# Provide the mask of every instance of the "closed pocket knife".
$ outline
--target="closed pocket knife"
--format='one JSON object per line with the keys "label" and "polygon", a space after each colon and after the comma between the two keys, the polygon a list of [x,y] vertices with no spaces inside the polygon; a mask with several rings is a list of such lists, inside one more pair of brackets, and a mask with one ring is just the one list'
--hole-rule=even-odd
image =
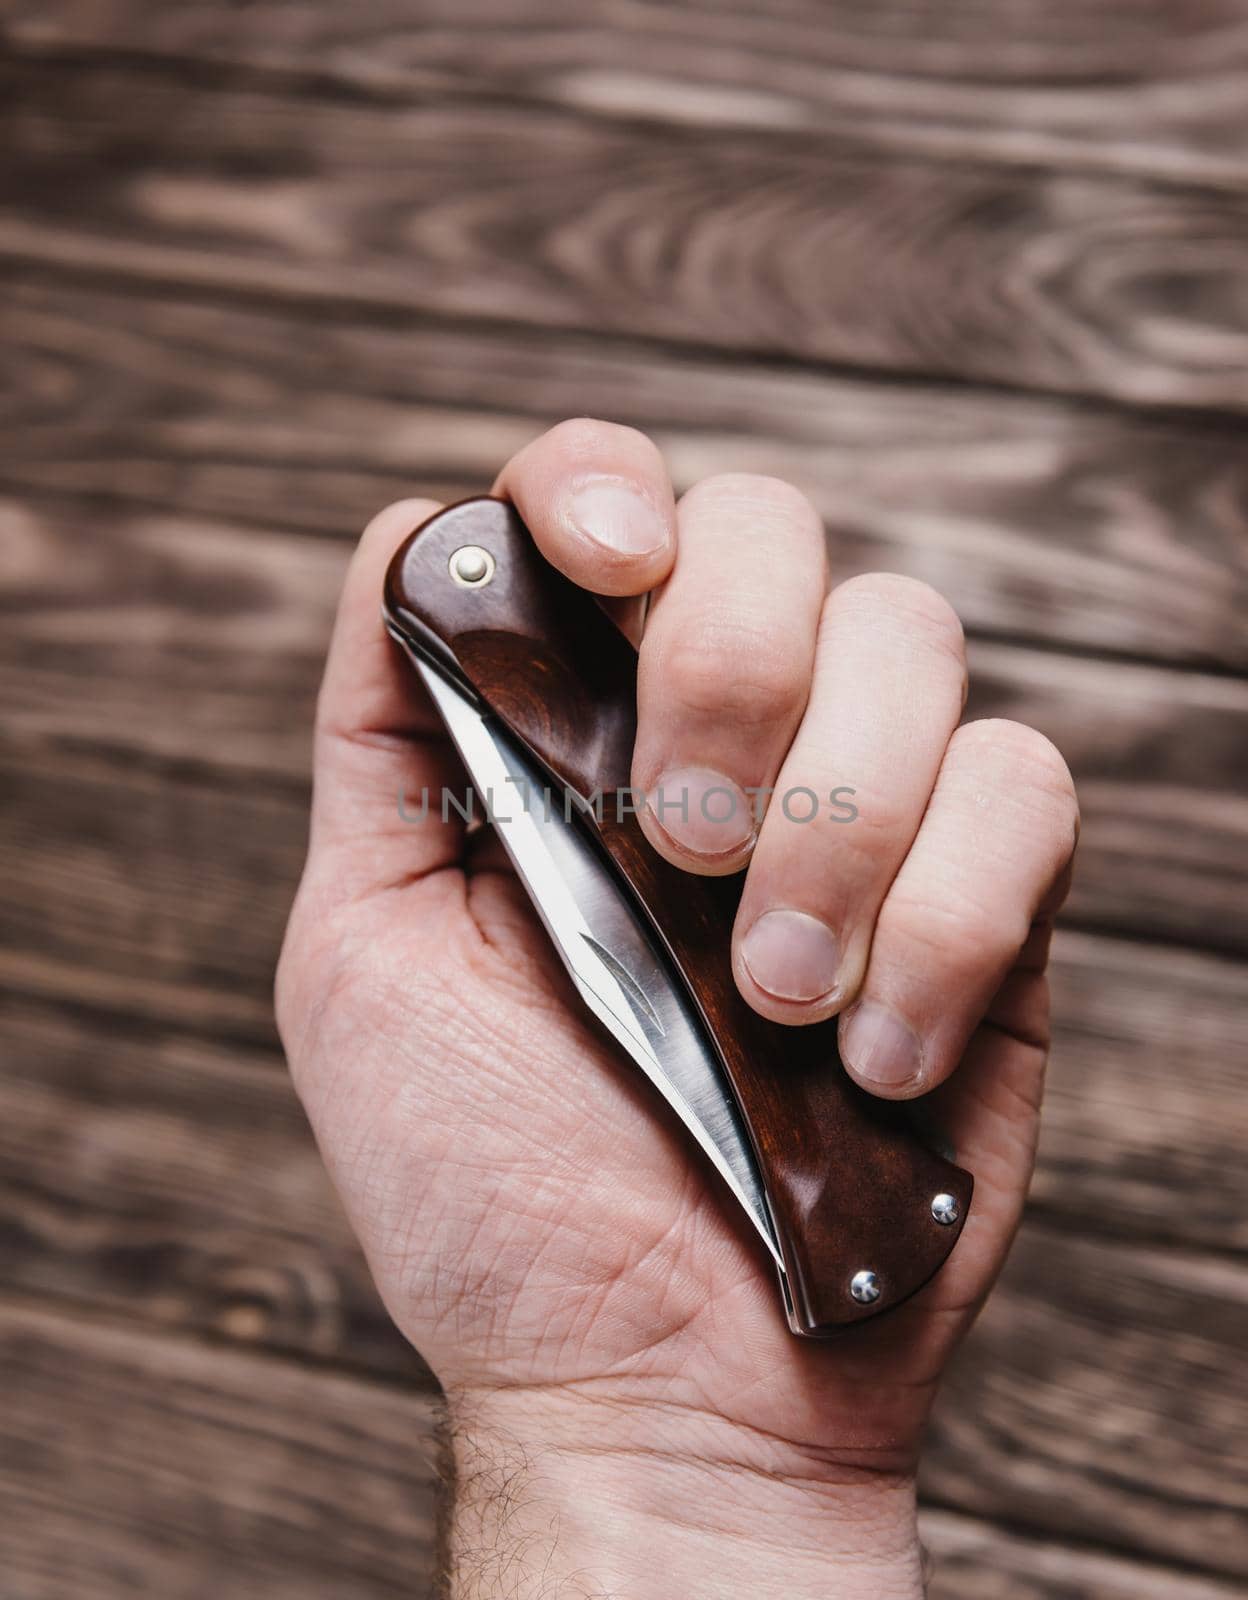
{"label": "closed pocket knife", "polygon": [[835,1022],[787,1028],[756,1015],[736,989],[730,965],[730,938],[741,878],[701,878],[672,867],[647,843],[634,814],[629,780],[635,731],[636,650],[595,601],[544,561],[512,505],[484,496],[443,509],[409,536],[390,563],[383,596],[385,624],[420,675],[584,1005],[667,1100],[756,1230],[778,1270],[788,1325],[799,1337],[827,1337],[899,1304],[927,1282],[947,1258],[966,1219],[973,1179],[918,1137],[906,1108],[869,1097],[847,1077],[837,1052]]}

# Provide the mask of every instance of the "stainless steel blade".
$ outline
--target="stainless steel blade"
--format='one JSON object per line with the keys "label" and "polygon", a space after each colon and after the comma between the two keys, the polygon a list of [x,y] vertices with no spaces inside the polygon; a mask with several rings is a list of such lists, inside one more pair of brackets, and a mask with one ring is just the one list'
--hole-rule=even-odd
{"label": "stainless steel blade", "polygon": [[506,849],[574,983],[586,1004],[669,1102],[740,1202],[783,1274],[783,1267],[764,1192],[737,1109],[701,1018],[653,933],[642,923],[627,892],[581,830],[565,816],[563,793],[552,791],[552,780],[497,721],[469,702],[400,635],[396,635],[426,686]]}

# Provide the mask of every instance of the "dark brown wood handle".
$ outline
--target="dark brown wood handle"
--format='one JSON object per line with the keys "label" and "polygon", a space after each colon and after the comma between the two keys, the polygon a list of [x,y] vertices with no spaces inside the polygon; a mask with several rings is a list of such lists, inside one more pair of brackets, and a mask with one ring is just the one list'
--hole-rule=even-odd
{"label": "dark brown wood handle", "polygon": [[[490,497],[451,505],[414,532],[397,553],[387,575],[385,605],[390,624],[474,693],[563,782],[583,798],[602,794],[601,822],[587,819],[670,949],[714,1037],[733,1087],[772,1207],[786,1269],[792,1323],[798,1333],[823,1336],[894,1306],[924,1285],[956,1243],[970,1203],[972,1178],[916,1139],[906,1110],[869,1097],[846,1076],[837,1051],[835,1022],[787,1028],[758,1017],[739,994],[730,967],[730,935],[742,880],[699,878],[673,868],[651,848],[632,815],[617,816],[611,796],[628,788],[635,729],[636,651],[589,596],[543,560],[513,507]],[[488,580],[473,588],[455,580],[451,563],[466,546],[487,552]],[[850,1284],[862,1270],[875,1274],[879,1298],[859,1301]],[[932,1211],[936,1195],[952,1196],[955,1221],[940,1221]]]}

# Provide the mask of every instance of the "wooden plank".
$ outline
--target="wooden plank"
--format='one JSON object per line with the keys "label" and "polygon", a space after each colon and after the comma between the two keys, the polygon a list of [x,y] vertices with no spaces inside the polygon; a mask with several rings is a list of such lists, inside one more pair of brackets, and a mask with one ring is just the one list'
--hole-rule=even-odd
{"label": "wooden plank", "polygon": [[[223,788],[142,771],[119,774],[104,760],[10,750],[0,760],[3,816],[12,848],[5,907],[0,915],[0,982],[50,996],[63,995],[227,1036],[271,1041],[270,983],[285,916],[301,868],[306,830],[306,801],[302,796]],[[1090,921],[1138,932],[1146,909],[1154,932],[1203,926],[1202,877],[1180,862],[1149,859],[1149,847],[1167,848],[1166,828],[1138,829],[1140,856],[1118,854],[1112,836],[1112,812],[1105,813],[1110,842],[1098,862],[1097,817],[1090,813],[1083,861],[1091,886],[1074,904]],[[1212,883],[1212,903],[1233,910],[1234,882]],[[1170,906],[1151,899],[1158,881],[1187,896]],[[1239,925],[1226,922],[1214,933],[1244,947]],[[1098,882],[1112,882],[1114,870],[1124,875],[1113,897],[1093,893]]]}
{"label": "wooden plank", "polygon": [[1228,1251],[1248,1249],[1248,1185],[1241,1153],[1248,1144],[1248,1110],[1242,1094],[1242,1062],[1248,1055],[1248,1019],[1244,1005],[1248,967],[1183,950],[1097,938],[1062,927],[1055,938],[1051,976],[1054,1030],[1038,1162],[1032,1193],[1033,1209],[1079,1230],[1115,1233],[1159,1245],[1167,1243]]}
{"label": "wooden plank", "polygon": [[0,256],[229,293],[571,329],[796,359],[1103,396],[1148,405],[1248,408],[1248,333],[1238,271],[1248,233],[1248,196],[1111,178],[873,159],[817,135],[649,125],[572,117],[564,111],[452,96],[411,106],[295,96],[140,64],[17,60],[9,61],[0,84],[7,163],[0,189]]}
{"label": "wooden plank", "polygon": [[934,1565],[928,1600],[1235,1600],[1241,1591],[1236,1585],[1168,1567],[1146,1565],[1134,1559],[1045,1539],[1027,1538],[984,1521],[926,1507],[920,1515],[921,1535]]}
{"label": "wooden plank", "polygon": [[[299,1125],[285,1079],[213,1048],[158,1038],[109,1043],[37,1008],[25,1008],[6,1024],[5,1047],[21,1064],[3,1086],[4,1153],[13,1221],[7,1232],[5,1280],[13,1286],[235,1343],[261,1342],[404,1375],[416,1370],[401,1346],[378,1326],[362,1266],[317,1174],[310,1138]],[[1026,1223],[1002,1283],[959,1361],[934,1429],[924,1487],[940,1505],[1214,1571],[1237,1573],[1240,1559],[1231,1531],[1246,1436],[1235,1360],[1244,1338],[1245,1267],[1186,1246],[1178,1252],[1114,1239],[1082,1239],[1035,1216]],[[1177,1119],[1171,1136],[1189,1141],[1190,1120]],[[1064,1197],[1071,1222],[1081,1223],[1073,1190]],[[1082,1198],[1085,1216],[1095,1222],[1095,1194]],[[1186,1160],[1202,1154],[1188,1141]]]}
{"label": "wooden plank", "polygon": [[[275,905],[256,907],[254,883],[277,884],[276,903],[293,887],[302,853],[308,741],[314,694],[347,547],[144,514],[99,514],[84,554],[79,515],[52,522],[19,508],[9,519],[18,552],[8,602],[13,619],[0,641],[0,679],[13,686],[6,803],[27,853],[14,878],[28,898],[17,947],[52,957],[57,900],[47,883],[62,885],[68,938],[96,983],[102,945],[84,943],[74,898],[108,885],[99,923],[121,934],[122,920],[150,891],[183,928],[171,944],[143,934],[139,943],[155,946],[145,983],[200,923],[204,966],[179,974],[196,991],[223,958],[230,966],[230,993],[216,996],[235,1012],[253,986],[280,924]],[[1035,723],[1063,749],[1080,784],[1085,824],[1071,916],[1087,924],[1238,953],[1248,952],[1248,813],[1240,794],[1248,739],[1248,682],[1120,662],[1093,661],[981,642],[972,645],[972,716],[1003,715]],[[163,784],[155,769],[172,764],[208,774],[219,795]],[[143,757],[152,772],[116,772],[83,751]],[[254,944],[226,932],[239,918],[264,925]],[[221,904],[199,891],[197,873],[222,886]],[[244,775],[266,774],[264,792],[237,790]],[[242,957],[257,964],[250,981],[232,965]],[[179,911],[173,885],[193,909]]]}
{"label": "wooden plank", "polygon": [[[390,1328],[329,1187],[276,1051],[189,1038],[158,1028],[9,999],[0,1006],[0,1044],[7,1069],[0,1083],[0,1184],[7,1221],[0,1243],[0,1280],[31,1294],[55,1295],[210,1333],[405,1375],[415,1371],[412,1355]],[[1059,939],[1053,968],[1057,1030],[1033,1200],[1038,1219],[1077,1231],[1228,1252],[1248,1247],[1242,1161],[1244,1111],[1231,1078],[1248,1045],[1241,1003],[1245,969],[1209,958],[1152,950],[1067,933]]]}
{"label": "wooden plank", "polygon": [[[0,308],[0,337],[7,347],[5,480],[37,521],[26,540],[59,550],[79,529],[50,508],[47,493],[179,508],[179,515],[351,536],[385,500],[415,491],[450,498],[487,487],[505,458],[553,420],[588,412],[652,431],[670,460],[679,487],[725,469],[788,475],[807,491],[833,530],[838,572],[900,567],[947,592],[971,630],[1244,670],[1248,663],[1248,465],[1238,431],[1077,410],[1051,402],[829,378],[793,371],[642,354],[520,332],[383,329],[349,318],[309,331],[304,320],[275,311],[160,300],[21,278],[9,283]],[[143,577],[154,577],[154,551],[130,551]]]}
{"label": "wooden plank", "polygon": [[1065,755],[1078,784],[1083,823],[1068,918],[1129,933],[1244,954],[1248,948],[1248,809],[1243,797],[1248,736],[1243,682],[1015,649],[1002,645],[973,644],[969,652],[972,688],[966,715],[1010,717],[1035,726],[1052,738]]}
{"label": "wooden plank", "polygon": [[623,11],[609,0],[588,0],[574,11],[551,0],[527,5],[522,28],[505,0],[427,0],[416,10],[395,0],[349,9],[330,4],[172,7],[142,0],[17,0],[7,8],[10,40],[26,50],[104,49],[240,66],[342,85],[360,94],[491,93],[617,117],[752,130],[813,130],[864,147],[986,162],[1125,171],[1242,188],[1248,180],[1248,51],[1243,0],[1168,6],[1137,0],[1092,12],[1079,0],[1026,0],[1011,7],[1006,25],[974,2],[925,10],[920,27],[905,0],[887,0],[866,9],[850,0],[791,0],[781,8],[634,2]]}
{"label": "wooden plank", "polygon": [[[0,1311],[0,1355],[11,1400],[0,1417],[0,1553],[10,1600],[122,1600],[143,1592],[184,1600],[225,1593],[240,1600],[308,1600],[428,1594],[433,1570],[433,1400],[318,1370],[124,1327],[88,1322],[9,1302]],[[921,1526],[937,1563],[932,1596],[1020,1600],[1231,1600],[1226,1583],[1096,1551],[1070,1549],[927,1508]]]}
{"label": "wooden plank", "polygon": [[178,1600],[228,1594],[232,1600],[365,1600],[422,1594],[431,1574],[433,1538],[434,1397],[208,1344],[178,1341],[137,1328],[76,1321],[38,1308],[0,1305],[0,1367],[4,1374],[5,1404],[0,1410],[0,1552],[7,1600],[119,1600],[143,1593]]}
{"label": "wooden plank", "polygon": [[126,1013],[216,1036],[273,1044],[272,979],[287,912],[302,866],[307,832],[307,798],[198,784],[146,771],[120,772],[115,760],[81,756],[69,762],[11,750],[0,766],[0,817],[7,843],[6,894],[0,905],[0,988]]}
{"label": "wooden plank", "polygon": [[[198,520],[166,511],[138,513],[62,502],[53,509],[10,499],[0,506],[0,524],[12,559],[0,584],[7,625],[0,640],[0,679],[11,692],[10,736],[82,750],[121,751],[148,764],[191,765],[236,788],[245,775],[266,777],[268,789],[284,787],[306,803],[315,697],[350,547]],[[158,782],[148,779],[148,813],[164,804]],[[271,867],[288,869],[294,856],[288,847],[273,857]],[[298,839],[303,830],[287,805],[282,814]],[[206,817],[200,843],[211,849],[215,835]],[[272,801],[256,796],[260,812]]]}
{"label": "wooden plank", "polygon": [[[1172,29],[1168,62],[1142,64],[1155,43],[1098,56],[1093,23],[1063,41],[1080,96],[1020,91],[1050,41],[1040,20],[1021,55],[961,7],[943,27],[977,29],[1019,79],[998,93],[1004,144],[979,86],[907,54],[901,75],[856,62],[824,80],[844,104],[877,99],[894,131],[802,110],[796,79],[768,103],[743,92],[796,52],[759,49],[762,27],[788,38],[782,17],[717,15],[716,64],[709,97],[684,96],[685,133],[667,128],[679,89],[651,57],[602,60],[573,42],[536,87],[520,32],[504,34],[481,79],[494,104],[405,109],[413,80],[400,52],[388,83],[364,44],[361,69],[285,63],[271,93],[199,68],[132,72],[51,66],[10,114],[36,155],[9,189],[9,247],[87,274],[200,272],[212,296],[303,298],[306,310],[372,306],[375,360],[410,309],[479,319],[478,346],[541,343],[507,318],[570,330],[555,387],[602,366],[592,329],[735,349],[736,286],[745,284],[740,349],[802,356],[801,318],[811,317],[816,357],[1182,405],[1243,407],[1245,333],[1233,264],[1242,253],[1242,19],[1215,1]],[[188,325],[161,319],[155,358],[141,336],[23,346],[19,489],[40,488],[38,512],[16,517],[23,574],[0,676],[30,689],[6,767],[19,866],[0,942],[5,981],[229,1035],[268,1040],[268,970],[300,852],[309,698],[343,552],[322,545],[290,580],[306,542],[266,538],[258,563],[240,525],[322,527],[374,487],[410,485],[403,440],[432,421],[421,485],[473,486],[496,440],[518,438],[538,416],[519,362],[457,456],[448,402],[367,377],[347,398],[306,360],[246,369],[240,309],[227,399],[207,408],[172,377]],[[9,1364],[25,1402],[0,1425],[6,1594],[410,1594],[429,1528],[392,1533],[414,1496],[385,1475],[411,1430],[359,1446],[356,1385],[321,1415],[319,1377],[228,1346],[247,1340],[384,1370],[407,1358],[382,1325],[270,1054],[176,1041],[145,1025],[124,1052],[26,1007],[15,1039],[27,1054],[0,1090],[14,1116],[16,1255],[27,1288],[207,1332],[212,1350],[152,1337],[123,1359],[34,1310]],[[1035,1220],[941,1410],[931,1492],[1014,1525],[970,1538],[966,1516],[936,1511],[956,1593],[1221,1596],[1227,1584],[1050,1542],[1056,1534],[1232,1574],[1243,1430],[1231,1374],[1243,1337],[1242,1217],[1228,1079],[1242,1039],[1233,963],[1076,934],[1058,945],[1059,1041]],[[860,431],[770,426],[830,507],[839,489],[853,549],[891,537],[928,576],[950,547],[987,632],[1007,632],[1242,669],[1242,484],[1230,437],[1209,426],[1053,410],[940,389],[907,395],[912,479],[901,487],[889,385],[844,383],[836,398],[865,412]],[[1130,666],[1113,670],[985,644],[978,707],[1037,719],[1073,753],[1089,806],[1077,915],[1087,924],[1244,950],[1241,685]],[[851,254],[849,287],[804,279],[824,218],[883,240],[914,211],[935,241],[891,276]],[[494,155],[468,194],[453,162],[413,184],[407,137],[475,138],[486,119],[531,211],[495,205],[511,174]],[[783,455],[671,394],[664,402],[677,464]],[[693,228],[657,241],[609,216],[602,197],[664,212],[663,140]],[[922,207],[918,182],[950,154],[1003,164],[1044,158],[1087,174],[1006,182],[954,169]],[[792,242],[762,261],[741,257],[734,209],[777,201],[793,205]],[[52,581],[38,525],[72,478],[70,565],[82,564],[71,607]],[[733,370],[710,358],[644,363],[613,349],[635,392]],[[84,538],[83,508],[120,500],[138,566],[109,566],[117,544]],[[733,403],[753,407],[763,379],[797,412],[820,380],[778,370],[734,375]],[[73,461],[58,480],[52,439],[70,376],[100,409],[73,427]],[[1103,166],[1199,178],[1231,200],[1088,176]],[[440,17],[437,95],[470,99],[452,64],[468,35]],[[277,1152],[293,1220],[270,1207],[251,1167]],[[89,232],[29,191],[73,177]],[[96,147],[81,159],[52,99],[64,93]],[[568,205],[532,199],[543,163],[570,184]],[[115,103],[159,80],[165,102],[119,120]],[[1022,535],[974,587],[975,549],[1000,546],[1002,528]],[[140,499],[191,506],[199,525],[133,513]],[[244,137],[204,136],[204,121],[246,105]],[[319,131],[300,143],[279,107],[311,105]],[[380,119],[380,176],[352,209]],[[854,315],[875,273],[887,317]],[[516,260],[490,305],[490,255]],[[588,158],[546,158],[596,128]],[[1036,574],[1036,549],[1067,563],[1060,579]],[[921,420],[953,397],[960,409],[938,427]],[[831,206],[811,198],[826,157]],[[885,30],[865,48],[897,62]],[[212,1359],[171,1368],[170,1348]],[[908,76],[911,127],[896,120]]]}
{"label": "wooden plank", "polygon": [[384,1312],[276,1052],[221,1045],[139,1025],[102,1027],[98,1014],[39,1008],[10,998],[0,1002],[0,1039],[5,1068],[0,1084],[0,1184],[6,1225],[0,1238],[0,1282],[25,1294],[81,1303],[181,1330],[378,1372],[428,1386],[432,1380]]}
{"label": "wooden plank", "polygon": [[1248,1551],[1240,1535],[1248,1481],[1248,1405],[1235,1373],[1248,1336],[1248,1268],[1195,1255],[1053,1235],[1034,1223],[1021,1234],[1002,1280],[943,1388],[920,1476],[925,1494],[935,1503],[1065,1539],[1073,1537],[1231,1577],[1248,1574]]}

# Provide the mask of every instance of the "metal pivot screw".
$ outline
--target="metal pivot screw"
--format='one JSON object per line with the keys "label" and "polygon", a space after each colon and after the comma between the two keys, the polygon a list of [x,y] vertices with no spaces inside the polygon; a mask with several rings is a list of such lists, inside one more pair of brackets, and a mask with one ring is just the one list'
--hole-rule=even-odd
{"label": "metal pivot screw", "polygon": [[460,548],[451,555],[448,565],[452,580],[459,586],[467,588],[480,588],[489,583],[495,574],[495,561],[490,552],[479,546],[469,545]]}
{"label": "metal pivot screw", "polygon": [[850,1294],[855,1301],[861,1304],[872,1304],[879,1298],[881,1291],[879,1279],[876,1273],[868,1269],[864,1269],[855,1273],[850,1282]]}
{"label": "metal pivot screw", "polygon": [[931,1214],[937,1223],[946,1226],[956,1223],[959,1217],[959,1208],[956,1198],[951,1194],[944,1192],[940,1192],[931,1200]]}

